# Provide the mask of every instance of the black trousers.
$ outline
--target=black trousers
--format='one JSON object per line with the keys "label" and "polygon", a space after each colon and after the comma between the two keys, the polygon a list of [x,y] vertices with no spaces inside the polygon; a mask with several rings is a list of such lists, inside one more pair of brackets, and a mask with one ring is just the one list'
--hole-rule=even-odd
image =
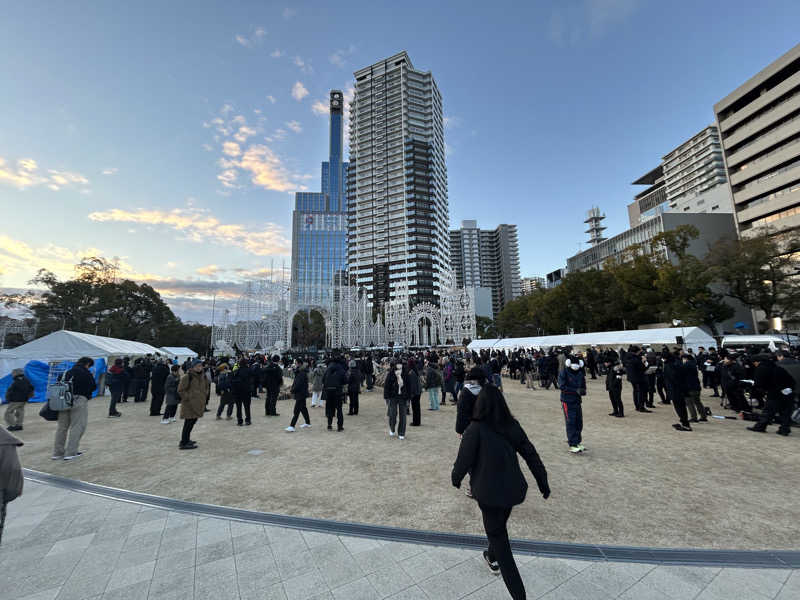
{"label": "black trousers", "polygon": [[147,381],[144,379],[134,379],[132,385],[134,402],[145,402],[147,395]]}
{"label": "black trousers", "polygon": [[352,390],[348,392],[350,407],[348,414],[353,415],[357,415],[359,408],[359,390],[352,391]]}
{"label": "black trousers", "polygon": [[111,391],[111,397],[109,407],[109,415],[116,414],[117,411],[116,408],[117,403],[119,402],[122,395],[122,389],[115,391]]}
{"label": "black trousers", "polygon": [[190,440],[190,435],[193,428],[197,421],[196,417],[191,419],[185,419],[182,432],[181,441],[182,444],[188,443]]}
{"label": "black trousers", "polygon": [[412,416],[411,426],[419,426],[421,423],[421,413],[420,400],[421,394],[413,395],[410,400]]}
{"label": "black trousers", "polygon": [[227,404],[227,412],[226,416],[231,418],[235,404],[235,400],[230,392],[224,392],[221,397],[219,405],[216,413],[217,417],[220,417]]}
{"label": "black trousers", "polygon": [[483,519],[485,531],[488,539],[488,553],[490,561],[497,561],[500,566],[500,571],[512,600],[525,600],[526,596],[524,585],[513,556],[508,535],[507,524],[512,508],[489,507],[479,503]]}
{"label": "black trousers", "polygon": [[162,390],[152,389],[151,392],[151,398],[150,415],[153,416],[160,415],[165,393],[163,389]]}
{"label": "black trousers", "polygon": [[653,407],[654,403],[655,387],[656,374],[647,374],[647,383],[645,404],[650,407]]}
{"label": "black trousers", "polygon": [[337,391],[330,390],[326,390],[326,401],[325,408],[328,425],[328,427],[332,427],[332,422],[335,414],[337,420],[337,429],[343,429],[343,420],[342,403],[343,399],[341,393]]}
{"label": "black trousers", "polygon": [[758,422],[754,427],[765,430],[768,425],[771,424],[776,414],[780,413],[780,422],[779,431],[789,433],[791,430],[791,416],[793,405],[793,395],[786,396],[779,392],[767,395],[766,407],[762,413]]}
{"label": "black trousers", "polygon": [[737,412],[744,411],[749,411],[750,407],[745,398],[743,390],[737,386],[729,386],[723,390],[728,398],[728,402],[731,409]]}
{"label": "black trousers", "polygon": [[249,423],[251,422],[251,399],[248,394],[248,396],[244,398],[235,398],[237,421],[239,424],[243,423],[242,416],[242,410],[244,407],[244,422]]}
{"label": "black trousers", "polygon": [[310,424],[310,418],[306,404],[307,398],[303,397],[304,398],[295,398],[295,403],[293,411],[293,417],[290,424],[293,428],[295,426],[298,420],[299,415],[302,414],[305,420],[305,424]]}
{"label": "black trousers", "polygon": [[631,382],[632,387],[633,391],[633,400],[636,410],[641,410],[639,409],[645,408],[645,393],[646,395],[645,387],[646,383],[637,383]]}
{"label": "black trousers", "polygon": [[167,404],[165,408],[163,418],[168,419],[174,418],[177,412],[178,404],[171,405]]}
{"label": "black trousers", "polygon": [[620,388],[616,390],[609,390],[609,397],[611,402],[613,413],[620,415],[624,415],[624,409],[622,401],[622,392]]}
{"label": "black trousers", "polygon": [[660,398],[662,403],[667,404],[669,403],[669,399],[666,395],[665,384],[663,375],[657,374],[655,382],[656,386],[656,390]]}
{"label": "black trousers", "polygon": [[266,397],[265,406],[265,414],[269,416],[270,415],[277,415],[277,402],[279,393],[279,389],[274,389],[268,388]]}
{"label": "black trousers", "polygon": [[672,397],[672,404],[681,424],[685,426],[689,426],[689,421],[685,398],[683,394],[679,392],[675,392]]}

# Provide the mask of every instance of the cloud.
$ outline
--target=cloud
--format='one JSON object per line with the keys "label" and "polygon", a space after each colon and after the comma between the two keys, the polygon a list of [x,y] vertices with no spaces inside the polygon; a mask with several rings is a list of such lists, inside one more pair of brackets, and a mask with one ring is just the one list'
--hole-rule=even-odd
{"label": "cloud", "polygon": [[251,48],[261,43],[266,35],[266,30],[262,27],[259,26],[249,35],[238,34],[234,36],[235,41],[244,47]]}
{"label": "cloud", "polygon": [[351,44],[347,49],[340,49],[333,52],[329,57],[330,63],[341,68],[345,67],[347,62],[347,58],[353,54],[356,50],[355,46]]}
{"label": "cloud", "polygon": [[53,244],[48,244],[33,246],[24,241],[18,240],[4,234],[0,234],[0,263],[5,268],[5,277],[22,277],[19,283],[23,284],[33,277],[38,269],[42,268],[50,271],[59,277],[71,277],[74,273],[74,266],[85,256],[95,256],[102,255],[101,251],[92,247],[74,250]]}
{"label": "cloud", "polygon": [[449,129],[454,128],[460,126],[462,121],[460,117],[452,116],[443,116],[443,125],[445,129]]}
{"label": "cloud", "polygon": [[221,115],[226,115],[235,109],[231,106],[233,105],[225,103],[220,110]]}
{"label": "cloud", "polygon": [[241,155],[241,149],[240,145],[235,142],[228,141],[223,144],[223,153],[229,156],[234,157]]}
{"label": "cloud", "polygon": [[275,58],[279,58],[285,55],[285,52],[277,48],[270,53],[270,57]]}
{"label": "cloud", "polygon": [[305,60],[298,56],[293,57],[293,63],[304,73],[313,73],[314,71],[310,60]]}
{"label": "cloud", "polygon": [[256,135],[256,130],[250,127],[246,126],[242,126],[233,137],[237,142],[244,143],[250,137]]}
{"label": "cloud", "polygon": [[266,98],[271,104],[275,104],[276,103],[276,99],[275,97],[271,95],[267,95]]}
{"label": "cloud", "polygon": [[329,114],[329,106],[325,101],[317,100],[312,104],[311,109],[313,113],[320,116]]}
{"label": "cloud", "polygon": [[89,179],[77,172],[48,169],[45,174],[40,172],[38,163],[34,159],[24,158],[16,160],[16,167],[12,167],[4,158],[0,157],[0,182],[22,190],[32,187],[45,186],[53,191],[57,191],[64,187],[81,189],[81,186],[89,186]]}
{"label": "cloud", "polygon": [[116,208],[105,211],[93,212],[89,214],[89,220],[100,223],[122,223],[140,225],[149,225],[171,229],[182,234],[183,240],[199,243],[214,243],[224,246],[237,247],[252,255],[261,256],[276,254],[285,255],[290,251],[291,243],[285,236],[283,228],[273,223],[254,223],[249,220],[248,225],[223,223],[208,210],[189,206],[170,210],[154,209],[141,209],[129,210]]}
{"label": "cloud", "polygon": [[625,21],[639,8],[642,0],[581,0],[580,2],[558,3],[550,16],[548,23],[548,37],[556,44],[560,46],[575,45],[588,38],[599,38],[605,35],[612,27]]}
{"label": "cloud", "polygon": [[278,191],[291,191],[298,188],[291,180],[291,176],[277,155],[268,147],[264,145],[252,145],[246,151],[239,162],[239,166],[250,173],[252,184],[268,189]]}
{"label": "cloud", "polygon": [[224,187],[231,188],[238,188],[237,181],[238,174],[236,170],[232,169],[227,169],[217,174],[217,179],[221,182]]}
{"label": "cloud", "polygon": [[210,152],[214,149],[213,148],[210,144],[206,143],[205,143],[201,146],[205,151]]}
{"label": "cloud", "polygon": [[196,273],[206,276],[211,277],[215,277],[220,270],[219,266],[212,264],[196,269]]}
{"label": "cloud", "polygon": [[305,86],[299,81],[297,81],[292,88],[291,94],[294,99],[298,101],[302,101],[309,93]]}
{"label": "cloud", "polygon": [[113,175],[117,173],[118,172],[118,168],[114,167],[110,167],[103,170],[102,173],[104,175]]}
{"label": "cloud", "polygon": [[286,138],[287,134],[286,130],[282,129],[283,128],[278,128],[273,132],[271,137],[270,140],[278,141],[282,141]]}
{"label": "cloud", "polygon": [[285,7],[282,12],[282,15],[284,19],[288,20],[296,16],[297,12],[296,10],[289,7]]}
{"label": "cloud", "polygon": [[298,121],[294,120],[293,120],[286,123],[286,126],[294,132],[300,134],[303,130],[301,125]]}

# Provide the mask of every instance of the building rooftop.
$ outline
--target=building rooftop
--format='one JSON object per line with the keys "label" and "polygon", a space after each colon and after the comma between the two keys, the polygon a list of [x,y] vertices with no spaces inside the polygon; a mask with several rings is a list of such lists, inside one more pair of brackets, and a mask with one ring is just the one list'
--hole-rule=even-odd
{"label": "building rooftop", "polygon": [[632,181],[632,185],[652,185],[656,183],[659,178],[663,177],[663,170],[662,165],[659,165],[653,169],[633,182]]}

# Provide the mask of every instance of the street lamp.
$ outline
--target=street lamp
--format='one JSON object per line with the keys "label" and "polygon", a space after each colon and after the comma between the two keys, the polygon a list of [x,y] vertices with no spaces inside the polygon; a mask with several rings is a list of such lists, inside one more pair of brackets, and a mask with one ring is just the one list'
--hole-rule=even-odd
{"label": "street lamp", "polygon": [[685,334],[683,321],[679,319],[673,319],[672,322],[673,326],[676,327],[680,326],[681,328],[682,333],[681,338],[682,342],[681,344],[681,348],[683,351],[685,344]]}

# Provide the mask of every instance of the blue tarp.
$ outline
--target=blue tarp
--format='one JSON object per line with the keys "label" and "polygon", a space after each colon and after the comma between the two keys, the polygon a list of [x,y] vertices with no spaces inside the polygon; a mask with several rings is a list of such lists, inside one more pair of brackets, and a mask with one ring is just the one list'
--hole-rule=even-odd
{"label": "blue tarp", "polygon": [[[35,395],[29,402],[44,402],[46,399],[46,391],[48,375],[50,367],[47,363],[39,361],[29,361],[24,368],[25,375],[33,385],[35,390]],[[107,365],[104,358],[97,358],[90,370],[95,377],[95,381],[98,382],[100,377],[106,370]],[[0,403],[5,403],[5,395],[6,391],[12,382],[12,377],[10,374],[0,379]],[[76,363],[69,361],[65,361],[57,364],[55,369],[60,372],[68,370]],[[97,396],[100,391],[99,389],[94,392],[93,397]]]}

